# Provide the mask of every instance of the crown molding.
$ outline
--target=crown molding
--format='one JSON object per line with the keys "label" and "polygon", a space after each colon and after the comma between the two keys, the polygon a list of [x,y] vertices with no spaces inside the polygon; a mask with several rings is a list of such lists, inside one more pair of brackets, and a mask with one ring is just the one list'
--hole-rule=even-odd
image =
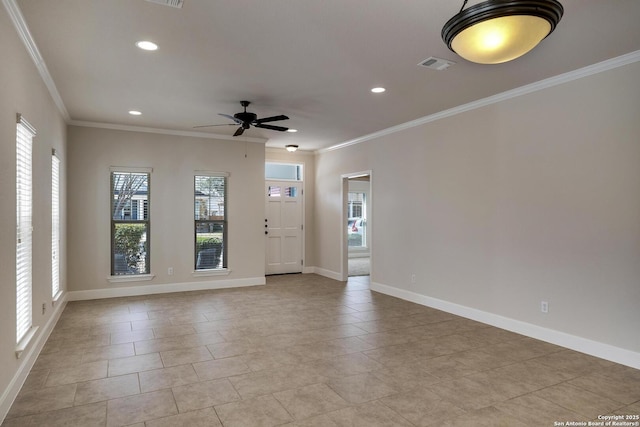
{"label": "crown molding", "polygon": [[566,83],[640,61],[640,50],[581,68],[498,94],[449,109],[411,121],[391,127],[328,147],[317,151],[318,155],[365,142],[408,129],[466,112],[538,91]]}
{"label": "crown molding", "polygon": [[43,58],[40,53],[21,12],[15,0],[2,0],[3,3],[15,27],[20,38],[23,42],[29,55],[32,59],[52,98],[63,117],[65,121],[70,121],[70,116],[45,63]]}
{"label": "crown molding", "polygon": [[92,122],[86,121],[68,120],[66,124],[74,126],[86,127],[125,131],[149,133],[177,136],[195,137],[200,138],[235,141],[240,141],[260,143],[265,143],[269,140],[267,138],[249,137],[238,136],[237,138],[230,135],[214,134],[210,133],[193,131],[185,131],[165,129],[127,125],[114,124],[110,123]]}

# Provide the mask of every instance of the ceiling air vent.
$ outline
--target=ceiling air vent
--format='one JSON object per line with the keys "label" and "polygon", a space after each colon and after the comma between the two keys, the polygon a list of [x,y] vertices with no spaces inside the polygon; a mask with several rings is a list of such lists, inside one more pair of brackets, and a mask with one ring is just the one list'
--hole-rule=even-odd
{"label": "ceiling air vent", "polygon": [[145,1],[158,4],[177,8],[182,8],[183,4],[184,4],[184,0],[147,0]]}
{"label": "ceiling air vent", "polygon": [[439,58],[434,57],[430,57],[418,64],[420,66],[440,71],[444,70],[455,64],[455,62]]}

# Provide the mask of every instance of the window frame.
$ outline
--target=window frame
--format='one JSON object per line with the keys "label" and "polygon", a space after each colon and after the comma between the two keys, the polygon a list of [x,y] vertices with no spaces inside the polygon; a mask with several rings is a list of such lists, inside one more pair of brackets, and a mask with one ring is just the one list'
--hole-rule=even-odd
{"label": "window frame", "polygon": [[52,149],[52,170],[51,174],[52,186],[51,198],[52,208],[51,214],[52,220],[52,229],[51,231],[52,245],[51,253],[52,257],[52,275],[51,279],[52,295],[53,302],[58,299],[61,293],[60,284],[60,249],[61,245],[60,240],[61,233],[60,232],[61,223],[60,210],[60,172],[61,162],[55,149]]}
{"label": "window frame", "polygon": [[[109,176],[110,188],[109,192],[110,242],[110,282],[117,282],[141,280],[150,280],[154,277],[151,273],[151,223],[150,219],[151,209],[151,180],[152,168],[111,167]],[[130,271],[123,273],[116,273],[116,261],[115,240],[116,228],[118,224],[144,224],[146,234],[144,263],[145,261],[145,272],[134,272]],[[114,183],[114,174],[146,175],[147,190],[146,193],[146,207],[143,202],[143,219],[138,219],[129,218],[123,219],[114,219],[114,202],[115,198]],[[146,219],[144,215],[145,210],[147,214]]]}
{"label": "window frame", "polygon": [[33,324],[33,139],[36,135],[36,129],[26,121],[21,114],[17,114],[16,137],[16,357],[20,358],[22,353],[35,334],[37,328]]}
{"label": "window frame", "polygon": [[[193,252],[194,256],[193,261],[194,275],[199,276],[215,274],[224,274],[229,272],[228,267],[228,201],[229,173],[225,172],[203,171],[195,171],[193,177],[193,195],[194,229]],[[222,219],[199,219],[197,210],[199,210],[198,203],[198,178],[224,178],[223,205],[222,209],[223,211]],[[220,266],[215,268],[198,268],[198,225],[202,226],[217,225],[221,225],[222,229],[222,243],[221,247],[222,255]]]}

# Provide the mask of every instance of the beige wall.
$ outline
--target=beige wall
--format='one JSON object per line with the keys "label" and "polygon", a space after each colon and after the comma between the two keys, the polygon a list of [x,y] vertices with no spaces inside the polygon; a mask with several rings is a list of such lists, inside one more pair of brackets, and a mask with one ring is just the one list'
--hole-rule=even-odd
{"label": "beige wall", "polygon": [[[65,234],[65,191],[67,154],[65,140],[65,124],[36,69],[7,14],[4,7],[0,7],[0,50],[2,61],[0,68],[0,270],[0,421],[11,402],[5,399],[12,399],[10,386],[20,382],[32,362],[26,356],[41,339],[45,330],[44,325],[50,320],[53,313],[51,290],[51,150],[55,147],[61,160],[61,206],[62,224],[61,235]],[[40,328],[21,359],[16,359],[16,277],[15,273],[16,203],[16,113],[20,113],[38,130],[33,147],[33,324]],[[61,251],[61,289],[66,288],[66,250],[63,240]],[[46,313],[42,315],[42,304],[46,305]]]}
{"label": "beige wall", "polygon": [[[263,192],[264,174],[264,145],[259,143],[209,139],[148,133],[70,126],[68,132],[69,160],[68,209],[70,226],[68,232],[69,264],[69,291],[87,291],[122,287],[264,278],[264,245],[255,243],[263,240],[264,204]],[[152,281],[111,284],[106,280],[110,274],[110,223],[109,184],[111,166],[153,168],[150,185],[151,273],[156,276]],[[228,267],[232,272],[227,276],[194,277],[193,182],[194,171],[228,172]],[[168,276],[168,267],[173,267],[174,275]]]}
{"label": "beige wall", "polygon": [[[361,143],[357,145],[319,154],[316,165],[316,228],[327,231],[318,238],[316,258],[318,267],[339,273],[341,266],[339,247],[341,232],[340,174],[372,169],[373,195],[373,282],[394,288],[636,352],[640,352],[640,208],[640,63],[629,65]],[[549,301],[550,311],[545,315],[540,312],[540,300]],[[411,283],[411,274],[416,274],[416,283]]]}

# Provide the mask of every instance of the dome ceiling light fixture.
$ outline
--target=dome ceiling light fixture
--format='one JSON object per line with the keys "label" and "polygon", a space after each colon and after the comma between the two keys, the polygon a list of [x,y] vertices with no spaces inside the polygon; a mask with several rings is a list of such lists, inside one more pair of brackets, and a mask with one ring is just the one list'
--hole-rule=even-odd
{"label": "dome ceiling light fixture", "polygon": [[513,60],[525,54],[531,50],[542,40],[554,31],[564,12],[563,6],[556,0],[487,0],[463,10],[469,0],[464,0],[461,10],[444,25],[441,34],[443,40],[449,49],[468,61],[483,64],[497,64]]}
{"label": "dome ceiling light fixture", "polygon": [[286,150],[290,152],[294,152],[297,151],[298,147],[298,145],[293,144],[289,144],[285,146]]}

